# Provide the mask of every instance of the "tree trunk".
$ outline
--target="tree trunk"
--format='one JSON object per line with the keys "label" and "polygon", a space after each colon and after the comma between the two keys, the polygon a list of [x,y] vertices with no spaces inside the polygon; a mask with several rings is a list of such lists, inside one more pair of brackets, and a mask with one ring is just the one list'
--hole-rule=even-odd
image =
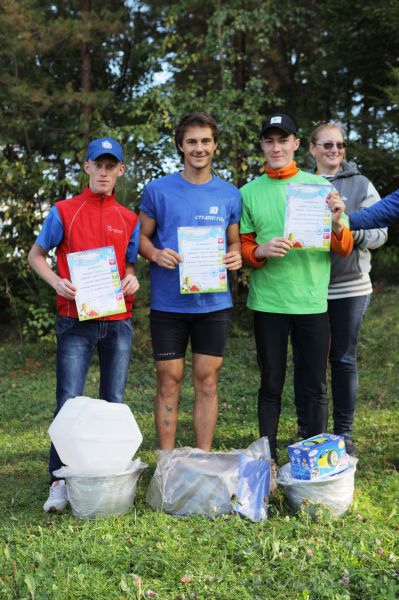
{"label": "tree trunk", "polygon": [[[89,143],[91,131],[91,106],[89,100],[89,95],[91,91],[91,74],[92,70],[91,51],[91,44],[87,40],[82,42],[81,55],[81,87],[83,94],[82,117],[83,129],[83,133],[86,145]],[[91,11],[91,0],[81,0],[80,7],[83,21],[87,19]]]}

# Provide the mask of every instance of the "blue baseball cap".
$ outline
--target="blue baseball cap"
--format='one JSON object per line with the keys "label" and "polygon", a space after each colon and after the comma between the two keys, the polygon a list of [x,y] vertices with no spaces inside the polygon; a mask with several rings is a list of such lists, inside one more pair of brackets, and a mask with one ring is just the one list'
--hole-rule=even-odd
{"label": "blue baseball cap", "polygon": [[87,149],[85,160],[96,160],[100,156],[106,154],[114,156],[119,162],[123,162],[123,151],[122,147],[118,142],[111,138],[105,137],[91,141]]}

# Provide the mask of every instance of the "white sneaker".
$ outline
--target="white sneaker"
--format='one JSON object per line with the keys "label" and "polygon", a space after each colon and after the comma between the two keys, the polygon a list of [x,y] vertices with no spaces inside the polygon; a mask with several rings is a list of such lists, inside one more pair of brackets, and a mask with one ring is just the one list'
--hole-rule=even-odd
{"label": "white sneaker", "polygon": [[50,513],[55,512],[62,512],[66,507],[68,503],[66,486],[64,480],[56,480],[51,484],[49,492],[49,496],[43,506],[43,510]]}

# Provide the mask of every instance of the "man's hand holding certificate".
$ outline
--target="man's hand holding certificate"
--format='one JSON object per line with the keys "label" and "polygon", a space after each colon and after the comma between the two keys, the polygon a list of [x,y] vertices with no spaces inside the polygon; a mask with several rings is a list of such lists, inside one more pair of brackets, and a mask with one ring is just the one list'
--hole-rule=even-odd
{"label": "man's hand holding certificate", "polygon": [[[210,293],[227,291],[227,274],[225,260],[226,246],[224,228],[218,226],[202,227],[178,227],[178,236],[179,254],[184,259],[179,263],[180,277],[180,293]],[[228,260],[234,261],[236,257],[232,256]]]}
{"label": "man's hand holding certificate", "polygon": [[301,184],[287,184],[286,209],[284,233],[284,237],[291,241],[293,248],[329,251],[330,247],[332,222],[331,217],[331,210],[327,199],[332,189],[331,185]]}
{"label": "man's hand holding certificate", "polygon": [[[287,184],[292,187],[287,194],[287,204],[284,236],[273,238],[269,241],[258,246],[255,251],[256,259],[282,258],[293,248],[326,250],[330,248],[331,228],[336,235],[340,236],[344,225],[344,215],[345,205],[337,191],[329,185],[297,184]],[[306,188],[299,190],[294,188]]]}
{"label": "man's hand holding certificate", "polygon": [[[345,204],[340,197],[338,191],[332,188],[327,198],[328,204],[331,211],[332,217],[332,227],[335,234],[339,236],[342,232],[344,225],[342,217],[343,217],[345,208]],[[347,218],[346,216],[346,225],[348,225]]]}
{"label": "man's hand holding certificate", "polygon": [[[68,264],[71,276],[71,280],[77,291],[75,297],[79,320],[86,320],[125,312],[126,308],[115,253],[113,246],[67,254]],[[126,280],[125,286],[133,288],[133,282]]]}

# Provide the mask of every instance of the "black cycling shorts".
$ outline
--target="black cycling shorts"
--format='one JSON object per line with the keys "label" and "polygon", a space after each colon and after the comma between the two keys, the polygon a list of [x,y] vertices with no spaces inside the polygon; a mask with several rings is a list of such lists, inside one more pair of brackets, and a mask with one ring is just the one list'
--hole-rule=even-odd
{"label": "black cycling shorts", "polygon": [[224,356],[231,309],[225,309],[217,311],[197,314],[185,313],[177,313],[154,310],[150,310],[150,323],[154,360],[160,361],[184,358],[189,340],[190,338],[192,353],[214,356]]}

